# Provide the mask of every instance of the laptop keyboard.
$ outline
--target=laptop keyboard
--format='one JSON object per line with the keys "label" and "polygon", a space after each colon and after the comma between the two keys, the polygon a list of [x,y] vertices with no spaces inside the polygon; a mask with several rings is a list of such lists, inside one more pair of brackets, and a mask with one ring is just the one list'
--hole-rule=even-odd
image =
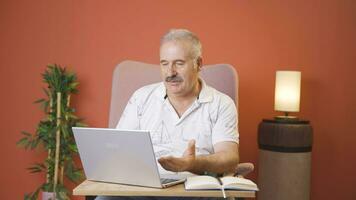
{"label": "laptop keyboard", "polygon": [[164,184],[165,184],[177,181],[177,179],[172,179],[164,178],[160,178],[161,183]]}

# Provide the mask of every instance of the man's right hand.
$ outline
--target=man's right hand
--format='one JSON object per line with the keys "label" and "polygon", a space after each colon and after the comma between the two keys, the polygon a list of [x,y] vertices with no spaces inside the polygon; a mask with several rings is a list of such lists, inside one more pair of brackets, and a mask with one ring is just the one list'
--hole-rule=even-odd
{"label": "man's right hand", "polygon": [[182,157],[179,158],[171,156],[161,157],[158,161],[165,170],[176,172],[188,171],[192,172],[194,168],[195,158],[196,160],[195,151],[195,140],[190,140],[187,148],[184,152]]}

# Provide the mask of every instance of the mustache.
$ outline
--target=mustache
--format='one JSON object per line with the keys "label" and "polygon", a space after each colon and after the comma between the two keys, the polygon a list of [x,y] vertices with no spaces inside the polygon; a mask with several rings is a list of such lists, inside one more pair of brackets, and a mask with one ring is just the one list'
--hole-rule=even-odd
{"label": "mustache", "polygon": [[173,76],[169,76],[165,78],[165,81],[168,82],[182,82],[183,80],[180,76],[176,75],[171,75]]}

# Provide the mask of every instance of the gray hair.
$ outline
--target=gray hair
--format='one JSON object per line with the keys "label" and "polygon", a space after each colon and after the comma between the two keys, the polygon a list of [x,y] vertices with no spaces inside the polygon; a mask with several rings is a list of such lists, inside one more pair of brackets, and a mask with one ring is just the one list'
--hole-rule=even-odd
{"label": "gray hair", "polygon": [[198,59],[202,54],[202,47],[201,43],[199,39],[195,34],[188,30],[184,29],[170,29],[169,32],[164,35],[161,39],[160,45],[162,46],[165,42],[174,41],[186,41],[190,43],[192,47],[190,54],[194,60]]}

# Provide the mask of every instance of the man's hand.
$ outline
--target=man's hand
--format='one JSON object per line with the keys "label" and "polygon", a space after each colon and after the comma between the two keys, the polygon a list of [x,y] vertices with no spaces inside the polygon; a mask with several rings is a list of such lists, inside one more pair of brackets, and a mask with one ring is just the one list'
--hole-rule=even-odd
{"label": "man's hand", "polygon": [[238,149],[238,144],[234,142],[220,142],[214,145],[214,149],[215,153],[209,155],[205,155],[195,156],[195,140],[190,140],[187,148],[184,153],[182,157],[178,158],[173,156],[161,157],[158,161],[164,169],[175,172],[188,171],[195,174],[203,174],[204,172],[223,173],[229,172],[234,173],[239,160]]}
{"label": "man's hand", "polygon": [[190,171],[193,169],[195,160],[195,140],[190,140],[187,148],[183,154],[183,156],[179,158],[171,156],[163,157],[161,157],[158,161],[164,169],[175,172]]}

